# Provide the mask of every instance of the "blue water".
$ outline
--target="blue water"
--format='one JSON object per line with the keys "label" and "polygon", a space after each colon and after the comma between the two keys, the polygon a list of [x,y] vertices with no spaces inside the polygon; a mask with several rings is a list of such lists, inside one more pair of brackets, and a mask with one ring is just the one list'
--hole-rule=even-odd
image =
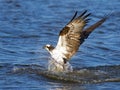
{"label": "blue water", "polygon": [[45,44],[49,44],[56,45],[58,37],[60,31],[72,17],[75,11],[79,13],[84,10],[88,10],[88,12],[92,13],[90,22],[89,22],[88,26],[96,22],[106,15],[110,18],[102,25],[93,32],[89,37],[81,46],[79,50],[76,54],[71,60],[70,62],[74,68],[103,66],[108,65],[120,65],[120,24],[120,1],[118,0],[61,0],[7,0],[0,0],[0,89],[3,90],[109,90],[120,90],[120,82],[108,82],[93,84],[86,84],[72,83],[55,80],[46,78],[40,75],[39,76],[34,73],[27,73],[23,72],[15,73],[8,72],[14,69],[16,65],[36,65],[46,67],[46,64],[49,58],[49,54],[42,48]]}

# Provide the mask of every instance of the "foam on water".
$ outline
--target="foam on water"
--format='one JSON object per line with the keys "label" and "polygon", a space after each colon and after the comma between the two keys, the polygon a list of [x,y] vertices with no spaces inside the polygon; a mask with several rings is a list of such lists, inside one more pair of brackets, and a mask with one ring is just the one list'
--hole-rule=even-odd
{"label": "foam on water", "polygon": [[22,72],[27,73],[32,73],[38,75],[40,75],[46,77],[50,79],[58,80],[68,82],[74,82],[82,84],[90,83],[94,83],[109,82],[120,82],[120,73],[119,68],[120,70],[120,65],[114,66],[101,66],[95,67],[81,68],[77,69],[77,68],[72,71],[74,72],[57,72],[59,73],[49,71],[46,69],[40,66],[36,65],[15,65],[12,70],[12,73],[24,73]]}
{"label": "foam on water", "polygon": [[48,63],[48,71],[55,72],[72,72],[73,70],[72,66],[71,65],[69,62],[67,62],[64,64],[62,64],[58,62],[52,58],[51,57]]}

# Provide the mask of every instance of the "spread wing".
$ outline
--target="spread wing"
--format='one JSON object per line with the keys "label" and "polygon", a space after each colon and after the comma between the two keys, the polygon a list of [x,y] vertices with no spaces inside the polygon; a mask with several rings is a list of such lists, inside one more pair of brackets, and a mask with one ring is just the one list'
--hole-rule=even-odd
{"label": "spread wing", "polygon": [[56,48],[57,50],[58,48],[61,52],[61,53],[65,55],[65,59],[67,59],[67,60],[71,58],[77,51],[79,48],[79,47],[89,35],[93,30],[103,23],[106,19],[107,18],[104,18],[99,21],[91,26],[85,30],[83,30],[89,19],[87,18],[90,14],[91,13],[87,14],[86,15],[87,11],[84,11],[81,15],[76,18],[75,18],[77,14],[77,11],[75,14],[68,24],[60,31],[58,42]]}

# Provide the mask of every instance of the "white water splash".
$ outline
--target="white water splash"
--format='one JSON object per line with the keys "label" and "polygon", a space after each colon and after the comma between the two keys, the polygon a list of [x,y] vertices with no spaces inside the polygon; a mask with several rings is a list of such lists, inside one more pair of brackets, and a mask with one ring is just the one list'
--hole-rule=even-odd
{"label": "white water splash", "polygon": [[48,71],[57,72],[72,72],[73,70],[73,69],[70,63],[68,61],[66,64],[62,64],[58,62],[52,58],[48,61]]}

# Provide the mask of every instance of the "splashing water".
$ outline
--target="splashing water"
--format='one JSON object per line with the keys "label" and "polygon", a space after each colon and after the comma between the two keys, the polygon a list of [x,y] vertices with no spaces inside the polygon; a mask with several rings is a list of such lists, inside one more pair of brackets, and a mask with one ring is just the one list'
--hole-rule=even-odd
{"label": "splashing water", "polygon": [[65,81],[70,82],[74,82],[83,84],[92,83],[110,82],[120,82],[120,65],[112,66],[103,66],[93,67],[77,68],[79,69],[75,68],[72,72],[62,72],[56,73],[46,70],[44,67],[36,65],[14,65],[12,69],[11,73],[15,74],[16,73],[25,73],[23,74],[27,73],[39,75],[42,75],[43,76],[51,79],[64,81],[67,82]]}
{"label": "splashing water", "polygon": [[73,70],[73,69],[70,63],[68,62],[64,64],[62,64],[59,62],[58,62],[52,58],[50,58],[50,60],[48,62],[48,71],[57,72],[72,72]]}

